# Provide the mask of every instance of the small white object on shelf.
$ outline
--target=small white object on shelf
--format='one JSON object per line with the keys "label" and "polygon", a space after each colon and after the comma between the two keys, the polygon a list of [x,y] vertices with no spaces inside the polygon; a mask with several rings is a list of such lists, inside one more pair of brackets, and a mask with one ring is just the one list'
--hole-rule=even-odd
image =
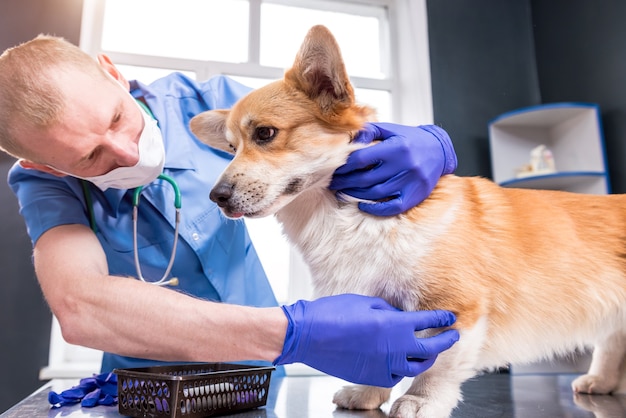
{"label": "small white object on shelf", "polygon": [[[500,185],[508,187],[549,189],[596,194],[605,194],[610,192],[610,188],[599,109],[596,104],[586,103],[556,103],[535,106],[511,111],[497,117],[489,123],[489,131],[493,180]],[[534,153],[540,155],[537,161],[537,155],[529,160],[529,154]],[[554,163],[554,159],[558,159],[558,166]]]}
{"label": "small white object on shelf", "polygon": [[523,178],[533,176],[552,174],[556,172],[556,168],[553,155],[551,151],[543,144],[532,149],[530,153],[530,162],[527,164],[519,168],[516,175],[517,178]]}

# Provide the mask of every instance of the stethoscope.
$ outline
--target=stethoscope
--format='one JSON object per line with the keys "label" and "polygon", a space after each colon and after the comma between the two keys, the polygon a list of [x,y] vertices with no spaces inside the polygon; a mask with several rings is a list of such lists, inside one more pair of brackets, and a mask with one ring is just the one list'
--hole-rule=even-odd
{"label": "stethoscope", "polygon": [[[138,209],[140,200],[140,196],[144,186],[140,186],[134,189],[132,202],[133,206],[132,220],[133,224],[133,240],[134,262],[137,274],[137,278],[141,281],[159,286],[177,286],[179,282],[177,277],[166,279],[170,273],[174,263],[179,234],[181,202],[181,193],[177,184],[173,178],[165,174],[161,174],[156,178],[166,181],[172,186],[175,196],[174,202],[175,212],[175,228],[173,245],[168,265],[162,277],[156,281],[149,281],[143,276],[139,260],[137,231],[138,227]],[[90,218],[90,225],[92,230],[97,234],[97,228],[93,208],[93,204],[90,190],[86,180],[81,180],[83,191],[86,201]]]}

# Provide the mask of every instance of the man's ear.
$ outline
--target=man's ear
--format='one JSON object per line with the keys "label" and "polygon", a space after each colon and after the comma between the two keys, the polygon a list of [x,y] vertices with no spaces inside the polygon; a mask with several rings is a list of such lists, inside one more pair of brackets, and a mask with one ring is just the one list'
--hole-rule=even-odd
{"label": "man's ear", "polygon": [[97,55],[97,59],[100,65],[104,70],[106,72],[110,75],[124,87],[126,91],[130,90],[130,84],[128,81],[115,66],[109,57],[105,54],[102,53]]}
{"label": "man's ear", "polygon": [[341,54],[340,49],[332,33],[325,26],[317,25],[310,29],[296,57],[293,67],[285,73],[285,80],[293,85],[317,103],[322,112],[326,114],[337,114],[354,104],[354,93]]}
{"label": "man's ear", "polygon": [[230,110],[211,110],[199,114],[192,118],[190,122],[190,128],[194,135],[202,142],[212,147],[229,153],[234,154],[236,150],[226,139],[226,123]]}
{"label": "man's ear", "polygon": [[21,159],[17,162],[21,165],[20,166],[26,169],[33,169],[41,171],[50,174],[60,177],[64,177],[67,175],[49,166],[42,164],[33,162],[28,160]]}

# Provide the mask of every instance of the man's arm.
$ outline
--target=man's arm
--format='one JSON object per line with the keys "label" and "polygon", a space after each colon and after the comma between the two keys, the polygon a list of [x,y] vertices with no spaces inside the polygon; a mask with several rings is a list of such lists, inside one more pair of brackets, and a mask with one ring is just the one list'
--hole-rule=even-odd
{"label": "man's arm", "polygon": [[43,234],[35,245],[35,266],[38,278],[49,305],[59,320],[64,338],[69,342],[122,355],[166,361],[206,361],[267,360],[279,364],[302,362],[322,371],[355,383],[390,387],[406,376],[415,376],[430,367],[440,352],[452,346],[459,336],[455,330],[448,330],[429,338],[416,338],[414,332],[420,329],[451,326],[455,319],[451,313],[440,311],[402,312],[378,298],[355,295],[338,295],[311,301],[299,301],[292,305],[273,308],[257,308],[202,301],[171,290],[133,279],[108,275],[106,258],[95,235],[84,225],[66,225],[53,228]]}
{"label": "man's arm", "polygon": [[141,282],[132,278],[109,276],[105,255],[97,239],[89,229],[82,225],[65,225],[53,228],[43,234],[37,242],[34,251],[34,259],[37,276],[47,301],[60,322],[63,335],[68,342],[127,356],[167,361],[230,361],[253,359],[272,361],[281,353],[288,322],[281,308],[257,308],[224,304],[200,300],[169,289]]}

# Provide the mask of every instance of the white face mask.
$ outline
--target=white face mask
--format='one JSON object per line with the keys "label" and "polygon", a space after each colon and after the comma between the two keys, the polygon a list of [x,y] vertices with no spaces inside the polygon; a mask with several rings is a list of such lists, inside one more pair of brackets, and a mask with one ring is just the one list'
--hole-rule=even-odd
{"label": "white face mask", "polygon": [[90,181],[103,191],[109,188],[122,189],[130,189],[148,184],[157,178],[162,172],[165,160],[165,153],[162,135],[156,121],[149,115],[137,104],[144,119],[144,126],[138,144],[139,161],[133,167],[119,167],[102,175],[90,177],[82,177],[56,169],[56,170],[74,177]]}

